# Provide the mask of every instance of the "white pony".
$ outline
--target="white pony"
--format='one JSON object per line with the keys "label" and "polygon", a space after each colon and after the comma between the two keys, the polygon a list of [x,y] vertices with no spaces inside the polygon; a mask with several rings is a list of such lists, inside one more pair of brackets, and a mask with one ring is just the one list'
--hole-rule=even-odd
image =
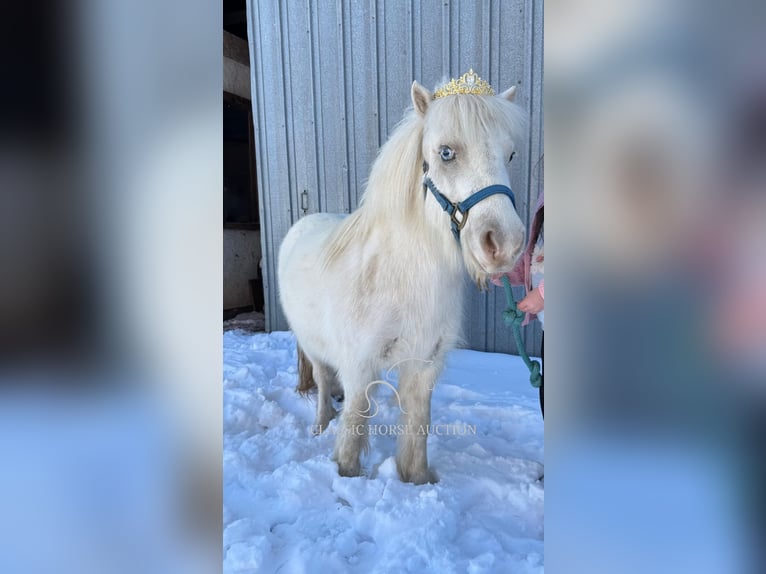
{"label": "white pony", "polygon": [[360,475],[360,451],[368,447],[367,430],[370,387],[384,369],[398,368],[402,430],[398,438],[397,469],[402,480],[420,484],[437,480],[427,464],[427,433],[432,389],[444,365],[445,355],[459,340],[463,303],[463,266],[478,285],[486,286],[488,275],[511,270],[524,244],[524,227],[515,210],[509,186],[509,164],[524,126],[524,113],[513,101],[515,86],[496,97],[484,80],[477,81],[486,86],[482,94],[436,92],[435,96],[415,81],[411,87],[412,107],[380,150],[359,208],[349,216],[318,213],[301,218],[289,231],[280,247],[278,275],[282,307],[299,344],[300,390],[306,391],[316,382],[318,394],[315,430],[322,432],[335,414],[330,396],[342,389],[345,399],[334,454],[341,476]]}

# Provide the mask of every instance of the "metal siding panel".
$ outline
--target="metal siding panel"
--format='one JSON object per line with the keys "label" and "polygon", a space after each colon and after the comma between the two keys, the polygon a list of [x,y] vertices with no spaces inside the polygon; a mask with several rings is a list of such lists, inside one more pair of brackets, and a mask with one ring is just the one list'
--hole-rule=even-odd
{"label": "metal siding panel", "polygon": [[459,0],[453,0],[449,2],[449,17],[448,32],[447,36],[448,40],[449,57],[447,77],[455,77],[460,67],[461,41],[461,24],[459,16]]}
{"label": "metal siding panel", "polygon": [[471,68],[484,78],[488,78],[488,71],[484,65],[482,43],[483,36],[482,25],[482,4],[473,2],[458,2],[459,48],[457,69],[453,70],[453,75],[461,74]]}
{"label": "metal siding panel", "polygon": [[290,129],[288,133],[291,153],[291,174],[290,188],[281,191],[290,195],[295,206],[293,217],[293,223],[304,214],[301,205],[301,195],[305,190],[308,195],[308,212],[320,211],[318,171],[322,171],[323,163],[317,156],[315,102],[313,94],[322,87],[315,84],[315,78],[312,73],[312,59],[305,56],[313,50],[311,34],[313,29],[310,10],[305,6],[298,3],[286,3],[287,25],[290,33],[285,35],[287,44],[285,47],[290,63],[288,104],[287,113]]}
{"label": "metal siding panel", "polygon": [[251,58],[254,129],[257,136],[256,159],[259,177],[259,204],[262,210],[262,220],[261,232],[263,251],[263,267],[266,313],[266,329],[271,330],[285,329],[286,324],[279,305],[276,281],[276,255],[281,239],[291,220],[291,205],[289,195],[278,192],[288,188],[287,144],[285,127],[284,90],[284,65],[282,61],[280,19],[277,4],[265,2],[249,2],[250,18],[250,37],[254,39],[250,44]]}
{"label": "metal siding panel", "polygon": [[[303,57],[304,61],[311,61],[310,74],[305,76],[311,79],[311,94],[312,98],[311,109],[314,131],[313,143],[315,152],[316,164],[316,187],[310,193],[309,213],[325,211],[326,203],[324,193],[326,176],[325,172],[326,166],[325,149],[322,143],[324,139],[324,116],[321,97],[324,88],[319,60],[320,27],[317,6],[311,1],[310,5],[310,45],[309,58]],[[315,201],[311,203],[312,195]]]}
{"label": "metal siding panel", "polygon": [[378,91],[377,66],[377,46],[374,40],[377,27],[377,20],[374,3],[352,2],[350,8],[350,59],[352,68],[350,77],[353,83],[350,89],[351,114],[354,128],[352,140],[353,153],[351,165],[353,172],[352,188],[350,192],[352,202],[351,209],[357,206],[361,198],[370,168],[377,153],[379,145]]}
{"label": "metal siding panel", "polygon": [[[251,34],[252,85],[255,129],[258,136],[258,163],[268,330],[287,328],[275,290],[276,258],[281,240],[299,211],[299,195],[303,188],[312,188],[310,211],[349,211],[358,206],[370,168],[378,150],[410,104],[409,89],[414,78],[431,89],[445,76],[457,76],[472,67],[499,90],[518,84],[517,102],[530,112],[530,132],[513,165],[511,180],[523,222],[528,225],[530,212],[543,181],[531,173],[542,155],[542,85],[538,80],[542,72],[542,3],[537,0],[483,0],[479,2],[452,0],[401,0],[354,2],[275,3],[269,0],[252,0],[248,4]],[[468,287],[464,336],[470,348],[514,353],[515,345],[501,315],[505,305],[502,289],[491,288],[487,294]],[[526,348],[539,355],[541,330],[536,324],[525,329]],[[523,296],[523,290],[515,289],[516,298]]]}
{"label": "metal siding panel", "polygon": [[449,78],[451,71],[451,34],[452,30],[451,25],[451,8],[449,0],[445,0],[442,7],[442,42],[441,51],[442,55],[440,79],[445,78],[443,79]]}
{"label": "metal siding panel", "polygon": [[410,4],[409,0],[390,0],[384,3],[385,9],[382,30],[383,37],[382,50],[379,55],[382,59],[381,67],[383,71],[382,80],[379,86],[385,86],[385,97],[381,111],[382,122],[381,141],[385,141],[403,116],[404,110],[410,103],[410,88],[412,80],[412,64],[410,40],[411,21]]}
{"label": "metal siding panel", "polygon": [[343,68],[344,78],[344,112],[346,119],[346,154],[345,161],[347,178],[346,183],[345,212],[349,214],[352,205],[357,205],[356,179],[357,173],[355,154],[356,156],[356,121],[353,89],[355,85],[352,44],[353,40],[352,31],[352,6],[345,6],[344,0],[337,0],[341,13],[340,17]]}
{"label": "metal siding panel", "polygon": [[446,74],[444,59],[445,49],[448,49],[449,43],[447,38],[449,31],[445,26],[445,18],[433,16],[444,10],[443,0],[423,0],[417,3],[415,26],[413,31],[419,43],[419,73],[410,80],[416,80],[432,91]]}
{"label": "metal siding panel", "polygon": [[478,350],[487,350],[487,344],[488,297],[488,292],[479,290],[474,283],[470,282],[466,276],[467,287],[466,288],[466,299],[464,305],[464,327],[463,336],[467,347]]}
{"label": "metal siding panel", "polygon": [[500,78],[500,69],[503,59],[500,50],[500,12],[501,0],[490,1],[488,12],[490,13],[488,26],[490,30],[489,35],[489,48],[490,52],[489,59],[489,73],[491,78]]}
{"label": "metal siding panel", "polygon": [[490,77],[492,72],[491,67],[491,5],[490,0],[483,0],[480,12],[480,27],[478,32],[481,36],[481,68],[483,77]]}
{"label": "metal siding panel", "polygon": [[412,15],[412,19],[409,28],[412,53],[411,58],[411,68],[412,72],[411,79],[421,79],[423,75],[422,64],[423,64],[422,51],[422,38],[421,29],[422,25],[421,18],[422,13],[418,8],[416,0],[410,0],[409,10]]}
{"label": "metal siding panel", "polygon": [[[336,5],[328,2],[317,2],[318,27],[315,33],[320,37],[317,43],[319,76],[323,80],[319,96],[319,107],[321,114],[322,137],[318,144],[324,159],[323,164],[323,178],[320,182],[322,201],[322,212],[345,212],[347,205],[346,136],[345,99],[342,45],[343,41],[340,16]],[[332,145],[324,145],[324,142],[332,142]]]}
{"label": "metal siding panel", "polygon": [[386,2],[375,2],[376,6],[375,34],[376,46],[374,66],[377,71],[377,81],[375,93],[377,94],[378,137],[379,144],[382,145],[387,138],[387,131],[388,121],[387,112],[388,108],[387,103],[387,75],[385,20],[386,14],[385,10]]}
{"label": "metal siding panel", "polygon": [[[297,186],[296,154],[295,145],[295,115],[293,111],[293,85],[295,78],[291,60],[290,39],[291,30],[290,15],[288,11],[289,3],[279,3],[281,8],[279,15],[279,22],[281,33],[281,50],[284,73],[281,78],[283,85],[282,97],[283,101],[282,125],[286,133],[287,151],[287,185],[285,189],[288,195],[291,206],[291,223],[295,222],[299,216],[299,210],[300,204],[295,190]],[[292,32],[297,35],[298,31],[293,23]],[[301,59],[296,56],[297,61]]]}

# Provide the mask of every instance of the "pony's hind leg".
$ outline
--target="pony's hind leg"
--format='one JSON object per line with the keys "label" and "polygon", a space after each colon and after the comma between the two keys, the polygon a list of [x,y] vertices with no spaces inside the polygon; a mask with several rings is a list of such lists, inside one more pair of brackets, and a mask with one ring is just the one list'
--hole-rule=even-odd
{"label": "pony's hind leg", "polygon": [[368,449],[368,437],[367,424],[370,417],[374,413],[375,407],[371,402],[371,398],[375,385],[370,384],[374,382],[373,371],[369,370],[360,375],[358,371],[350,376],[341,370],[340,376],[345,394],[344,403],[341,419],[341,427],[335,443],[334,459],[338,465],[339,475],[344,476],[359,476],[361,472],[360,456],[362,451]]}
{"label": "pony's hind leg", "polygon": [[305,397],[313,388],[317,387],[317,406],[315,423],[312,429],[314,434],[321,434],[327,427],[330,421],[337,413],[332,406],[332,396],[337,390],[338,384],[335,372],[332,368],[325,364],[315,360],[311,360],[298,345],[298,384],[295,390]]}
{"label": "pony's hind leg", "polygon": [[427,458],[427,439],[431,416],[430,411],[431,395],[439,370],[432,365],[425,366],[403,365],[400,371],[399,391],[402,411],[401,420],[405,432],[398,436],[397,470],[403,481],[417,484],[432,483],[438,480],[435,474],[429,470]]}
{"label": "pony's hind leg", "polygon": [[312,361],[307,356],[300,346],[300,345],[297,346],[298,368],[298,384],[295,390],[302,395],[307,395],[312,389],[316,387],[316,382],[314,378]]}

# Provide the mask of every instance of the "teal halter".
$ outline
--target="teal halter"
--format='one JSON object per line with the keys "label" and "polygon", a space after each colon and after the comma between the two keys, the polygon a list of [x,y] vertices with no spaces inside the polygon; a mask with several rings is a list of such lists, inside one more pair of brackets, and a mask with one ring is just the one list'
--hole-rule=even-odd
{"label": "teal halter", "polygon": [[444,211],[450,215],[451,229],[455,238],[459,243],[460,237],[460,232],[466,223],[470,209],[481,201],[492,195],[499,194],[507,196],[510,200],[515,210],[516,209],[515,196],[512,190],[507,186],[499,184],[494,184],[486,187],[474,193],[461,202],[452,202],[443,194],[439,190],[427,174],[428,168],[427,162],[423,163],[424,177],[423,183],[425,189],[430,190],[437,201]]}

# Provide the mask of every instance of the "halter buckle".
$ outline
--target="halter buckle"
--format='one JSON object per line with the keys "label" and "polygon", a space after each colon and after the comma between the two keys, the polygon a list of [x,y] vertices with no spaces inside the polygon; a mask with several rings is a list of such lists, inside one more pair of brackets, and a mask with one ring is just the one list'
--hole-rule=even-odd
{"label": "halter buckle", "polygon": [[[452,202],[452,210],[450,216],[452,224],[458,231],[462,230],[465,225],[467,221],[468,215],[468,211],[463,212],[460,209],[457,202]],[[458,219],[457,214],[460,213],[461,217],[462,218]]]}

